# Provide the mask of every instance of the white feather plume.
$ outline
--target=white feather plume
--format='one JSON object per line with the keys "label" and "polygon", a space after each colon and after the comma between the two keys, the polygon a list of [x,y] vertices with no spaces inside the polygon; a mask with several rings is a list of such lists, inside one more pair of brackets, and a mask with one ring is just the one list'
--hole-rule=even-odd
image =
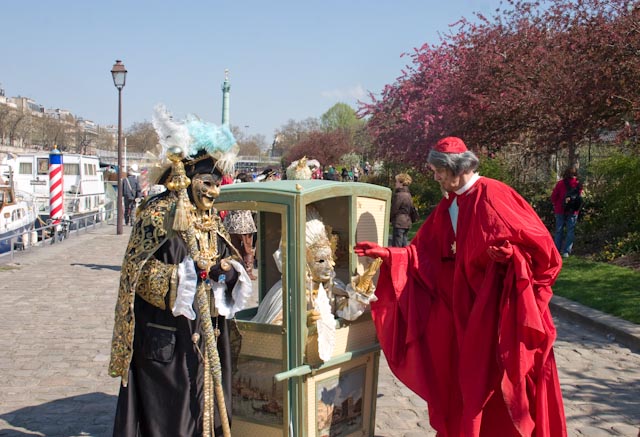
{"label": "white feather plume", "polygon": [[320,164],[318,160],[314,159],[311,159],[307,160],[307,166],[311,168],[312,170],[315,169],[320,168]]}
{"label": "white feather plume", "polygon": [[332,356],[335,345],[335,338],[336,322],[331,310],[331,306],[326,292],[322,284],[319,284],[318,293],[314,305],[314,309],[320,314],[320,318],[316,322],[318,337],[318,349],[319,357],[324,361],[328,361]]}
{"label": "white feather plume", "polygon": [[152,118],[152,123],[158,135],[160,144],[162,148],[160,155],[162,162],[166,158],[167,150],[171,147],[179,147],[186,155],[191,138],[187,126],[172,119],[172,116],[163,104],[159,104],[155,106]]}
{"label": "white feather plume", "polygon": [[223,153],[219,156],[217,156],[217,160],[216,165],[220,171],[224,174],[228,174],[233,175],[234,173],[235,165],[237,161],[237,146],[234,146],[232,150]]}

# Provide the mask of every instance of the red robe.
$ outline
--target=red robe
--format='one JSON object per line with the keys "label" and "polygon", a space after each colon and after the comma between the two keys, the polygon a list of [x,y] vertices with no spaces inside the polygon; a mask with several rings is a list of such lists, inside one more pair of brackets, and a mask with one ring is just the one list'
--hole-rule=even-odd
{"label": "red robe", "polygon": [[[496,180],[481,177],[470,189],[456,197],[459,209],[456,236],[453,229],[448,209],[453,197],[442,200],[420,229],[408,248],[390,248],[391,259],[382,266],[376,293],[379,300],[371,305],[378,336],[391,370],[406,385],[427,401],[431,424],[440,436],[567,436],[562,398],[552,346],[557,335],[548,306],[552,293],[551,287],[561,269],[561,258],[547,229],[527,202],[511,188]],[[513,256],[505,262],[494,262],[487,254],[488,246],[501,245],[508,240],[513,246]]]}

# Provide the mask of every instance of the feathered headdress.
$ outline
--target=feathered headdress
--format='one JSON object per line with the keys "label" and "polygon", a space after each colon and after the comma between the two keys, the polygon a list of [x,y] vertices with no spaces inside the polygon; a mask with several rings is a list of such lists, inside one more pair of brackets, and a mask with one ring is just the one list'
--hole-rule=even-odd
{"label": "feathered headdress", "polygon": [[158,135],[161,148],[159,159],[164,163],[171,153],[175,154],[178,150],[182,152],[184,165],[195,159],[199,159],[206,154],[212,157],[216,162],[215,164],[222,174],[232,173],[237,157],[237,148],[236,141],[228,127],[224,125],[219,126],[202,120],[193,115],[189,115],[185,121],[176,121],[163,104],[158,104],[154,109],[152,120],[153,125]]}
{"label": "feathered headdress", "polygon": [[286,173],[288,180],[308,180],[312,179],[312,169],[319,168],[320,166],[319,162],[313,159],[309,160],[305,156],[300,159],[292,162],[287,168]]}
{"label": "feathered headdress", "polygon": [[313,252],[323,247],[330,248],[333,257],[335,257],[335,253],[337,246],[337,235],[333,235],[330,228],[326,227],[320,214],[313,206],[307,206],[306,211],[306,229],[305,233],[306,239],[306,247],[308,252]]}
{"label": "feathered headdress", "polygon": [[155,107],[152,122],[158,135],[161,148],[160,159],[163,163],[168,158],[171,162],[171,172],[166,168],[160,171],[160,175],[156,183],[164,184],[168,190],[178,193],[178,198],[173,226],[174,230],[185,230],[189,227],[185,205],[188,201],[187,188],[190,184],[190,177],[201,172],[212,172],[217,169],[221,174],[231,173],[235,164],[237,144],[227,125],[219,126],[203,121],[191,115],[184,121],[175,121],[164,105],[160,104]]}

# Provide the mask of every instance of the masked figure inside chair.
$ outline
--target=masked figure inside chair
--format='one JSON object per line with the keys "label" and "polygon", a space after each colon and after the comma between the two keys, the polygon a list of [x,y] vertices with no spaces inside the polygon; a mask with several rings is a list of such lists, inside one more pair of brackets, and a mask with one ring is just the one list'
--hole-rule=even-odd
{"label": "masked figure inside chair", "polygon": [[[350,284],[346,284],[335,276],[335,253],[338,242],[337,235],[333,235],[331,228],[326,226],[318,210],[313,206],[308,205],[306,209],[305,239],[306,257],[305,280],[307,310],[307,326],[315,325],[318,333],[318,349],[320,358],[325,361],[331,357],[335,343],[335,333],[336,317],[351,321],[357,320],[368,308],[369,303],[375,301],[375,287],[371,280],[379,268],[381,261],[373,262],[366,271],[351,278]],[[258,323],[283,324],[283,308],[282,281],[278,281],[271,288],[260,303],[258,310],[252,321]],[[310,161],[305,157],[291,163],[286,172],[288,180],[304,180],[311,179]],[[274,255],[277,266],[281,266],[281,254],[279,249]]]}
{"label": "masked figure inside chair", "polygon": [[166,186],[166,191],[147,198],[140,208],[124,258],[115,315],[115,322],[109,371],[112,377],[121,377],[122,384],[118,400],[113,436],[230,436],[232,350],[236,349],[233,318],[235,313],[243,308],[251,293],[251,282],[213,206],[214,200],[218,196],[221,177],[233,163],[235,140],[226,127],[218,127],[193,118],[180,122],[174,121],[163,106],[158,106],[152,119],[166,156],[172,164],[161,173],[157,183]]}

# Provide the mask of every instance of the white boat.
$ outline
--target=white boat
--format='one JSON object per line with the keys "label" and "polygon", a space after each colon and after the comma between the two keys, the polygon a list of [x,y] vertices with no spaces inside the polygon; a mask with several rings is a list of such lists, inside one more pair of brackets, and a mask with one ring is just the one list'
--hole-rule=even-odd
{"label": "white boat", "polygon": [[[90,217],[96,221],[101,220],[104,215],[106,199],[103,173],[100,169],[99,157],[68,153],[63,153],[63,164],[64,174],[63,179],[64,215],[74,222],[78,219],[84,217]],[[45,224],[49,218],[49,200],[50,196],[49,177],[49,152],[38,152],[37,153],[11,154],[4,159],[3,164],[9,165],[13,169],[15,189],[29,193],[34,197],[38,215],[41,221],[41,225]]]}
{"label": "white boat", "polygon": [[16,245],[25,246],[29,241],[35,243],[35,239],[32,234],[37,216],[35,204],[32,197],[28,194],[15,189],[12,169],[6,165],[0,165],[0,253],[4,253],[10,251],[12,242]]}

